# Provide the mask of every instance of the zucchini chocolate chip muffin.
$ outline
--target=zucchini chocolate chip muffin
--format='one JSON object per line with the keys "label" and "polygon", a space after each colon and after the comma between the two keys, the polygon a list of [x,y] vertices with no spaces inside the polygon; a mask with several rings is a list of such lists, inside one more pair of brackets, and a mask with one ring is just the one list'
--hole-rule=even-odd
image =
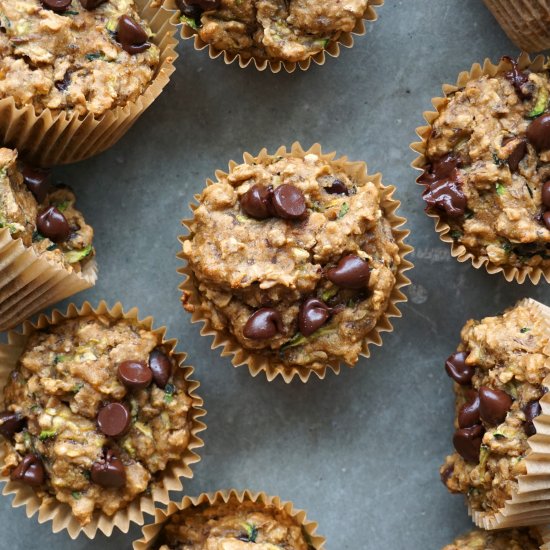
{"label": "zucchini chocolate chip muffin", "polygon": [[237,54],[246,59],[250,58],[296,62],[305,60],[327,48],[332,42],[336,42],[343,33],[351,33],[369,8],[369,0],[349,0],[345,2],[338,0],[325,0],[321,2],[317,0],[176,0],[176,4],[181,12],[183,22],[195,30],[204,42],[211,45],[217,50]]}
{"label": "zucchini chocolate chip muffin", "polygon": [[7,228],[14,239],[20,239],[26,247],[32,247],[38,256],[70,272],[80,273],[94,255],[93,241],[93,229],[85,221],[82,214],[75,208],[75,195],[69,187],[63,185],[57,186],[52,185],[49,171],[29,167],[17,161],[17,152],[6,148],[0,148],[0,228]]}
{"label": "zucchini chocolate chip muffin", "polygon": [[446,546],[441,550],[539,550],[542,543],[537,533],[532,529],[511,529],[497,532],[481,530],[475,530],[464,536],[458,538],[451,544]]}
{"label": "zucchini chocolate chip muffin", "polygon": [[362,350],[364,341],[386,312],[401,263],[400,248],[381,204],[382,185],[366,176],[365,165],[360,169],[342,160],[334,161],[312,153],[301,156],[291,153],[286,156],[264,155],[232,168],[229,174],[218,174],[219,180],[203,191],[192,220],[186,223],[192,233],[183,240],[183,257],[188,263],[193,291],[184,290],[183,303],[187,310],[209,320],[214,329],[233,336],[241,348],[274,366],[292,370],[297,367],[319,369],[332,362],[354,364]]}
{"label": "zucchini chocolate chip muffin", "polygon": [[284,510],[259,502],[240,502],[233,496],[227,503],[198,505],[173,514],[164,525],[158,539],[152,547],[159,550],[248,550],[252,542],[254,550],[274,550],[278,549],[297,550],[310,550],[310,546],[301,525]]}
{"label": "zucchini chocolate chip muffin", "polygon": [[171,350],[158,333],[144,328],[137,320],[112,318],[100,314],[79,317],[48,326],[31,334],[4,389],[4,410],[0,415],[0,433],[4,438],[1,471],[13,481],[32,486],[40,499],[60,501],[69,505],[74,516],[83,526],[89,524],[95,511],[111,516],[154,487],[170,461],[181,460],[190,440],[190,412],[193,400],[188,393],[184,370],[175,364]]}
{"label": "zucchini chocolate chip muffin", "polygon": [[473,513],[477,512],[490,517],[503,508],[506,501],[512,498],[518,488],[518,477],[527,473],[526,458],[530,452],[528,438],[536,433],[533,419],[542,413],[539,401],[547,390],[542,382],[550,372],[550,329],[548,321],[533,301],[523,300],[500,316],[468,321],[462,330],[459,350],[447,359],[446,372],[455,381],[456,411],[455,431],[453,442],[456,452],[447,458],[440,470],[442,481],[452,493],[464,493]]}
{"label": "zucchini chocolate chip muffin", "polygon": [[494,266],[509,266],[520,268],[528,266],[550,267],[550,115],[548,111],[550,83],[548,70],[534,71],[520,70],[514,60],[503,58],[509,68],[501,70],[494,76],[485,75],[471,80],[449,97],[433,124],[426,146],[427,167],[418,182],[425,186],[424,197],[428,212],[435,213],[450,226],[452,238],[477,258],[486,258]]}
{"label": "zucchini chocolate chip muffin", "polygon": [[0,0],[0,99],[13,97],[17,108],[32,104],[37,114],[46,109],[71,113],[101,115],[107,111],[136,100],[152,80],[159,61],[159,48],[150,42],[151,31],[148,25],[138,14],[133,0]]}

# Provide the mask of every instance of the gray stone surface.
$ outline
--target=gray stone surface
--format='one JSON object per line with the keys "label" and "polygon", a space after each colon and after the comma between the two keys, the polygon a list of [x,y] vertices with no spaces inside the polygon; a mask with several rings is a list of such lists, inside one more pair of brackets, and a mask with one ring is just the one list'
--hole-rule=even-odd
{"label": "gray stone surface", "polygon": [[[415,155],[407,148],[439,88],[475,62],[517,52],[479,0],[388,0],[376,24],[338,59],[304,73],[271,75],[211,61],[204,52],[195,52],[189,42],[181,45],[176,75],[164,94],[116,147],[99,157],[57,172],[78,191],[80,205],[96,228],[100,279],[96,288],[76,297],[76,302],[107,300],[137,307],[167,326],[196,369],[208,413],[202,461],[194,468],[195,478],[184,485],[188,495],[228,487],[263,489],[306,508],[333,550],[438,549],[471,526],[461,497],[449,495],[439,481],[438,467],[452,444],[452,386],[442,367],[444,358],[454,350],[465,319],[493,314],[527,295],[550,303],[548,284],[518,286],[456,262],[435,234],[432,221],[425,216],[410,164]],[[210,349],[211,339],[202,337],[179,305],[177,266],[179,220],[188,214],[187,203],[202,189],[204,180],[244,151],[256,152],[264,146],[271,150],[298,139],[306,146],[318,141],[329,150],[367,161],[371,172],[382,171],[385,182],[395,184],[412,233],[409,242],[415,246],[413,280],[404,314],[370,359],[327,379],[286,385],[280,380],[269,384],[261,375],[255,380]],[[49,524],[38,525],[36,519],[27,520],[23,509],[10,508],[11,497],[0,499],[0,549],[128,549],[140,530],[72,542],[66,534],[53,535]]]}

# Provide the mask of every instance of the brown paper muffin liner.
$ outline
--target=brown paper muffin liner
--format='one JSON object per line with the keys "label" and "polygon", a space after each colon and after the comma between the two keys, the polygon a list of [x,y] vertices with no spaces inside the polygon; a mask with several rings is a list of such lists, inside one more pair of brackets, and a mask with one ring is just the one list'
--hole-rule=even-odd
{"label": "brown paper muffin liner", "polygon": [[[263,371],[270,382],[280,375],[289,384],[296,375],[305,383],[313,373],[323,380],[329,368],[336,374],[340,374],[340,363],[335,361],[328,362],[321,368],[314,369],[303,366],[288,367],[274,359],[269,359],[263,355],[244,349],[234,336],[227,331],[219,331],[214,328],[208,315],[200,306],[200,300],[194,276],[188,265],[177,271],[186,277],[178,289],[189,294],[188,304],[196,306],[191,318],[192,323],[200,322],[204,324],[201,330],[202,336],[215,335],[211,348],[223,347],[221,356],[232,356],[232,363],[235,367],[246,365],[253,378]],[[361,355],[368,358],[370,354],[369,345],[382,346],[381,333],[394,331],[390,321],[391,317],[402,317],[396,304],[408,301],[401,289],[411,282],[404,273],[414,265],[404,257],[414,249],[404,242],[410,231],[401,228],[407,220],[396,214],[401,202],[393,198],[395,186],[383,186],[381,173],[370,175],[365,162],[350,162],[345,156],[336,160],[345,163],[348,171],[361,181],[372,181],[379,187],[381,196],[380,204],[386,218],[390,223],[402,262],[396,275],[396,282],[389,299],[388,307],[375,326],[363,342]],[[315,144],[307,151],[296,141],[288,152],[284,145],[271,156],[264,147],[256,158],[249,153],[244,153],[243,158],[245,163],[260,162],[263,158],[275,156],[286,157],[292,156],[303,157],[309,154],[315,154],[327,162],[333,162],[337,153],[323,154],[321,144]],[[181,222],[190,231],[189,224],[193,219],[186,219]],[[218,179],[227,174],[219,169],[215,174]],[[233,169],[238,163],[232,160],[229,164],[229,170]],[[178,238],[182,245],[191,235]],[[188,206],[194,212],[198,205],[193,203]],[[206,185],[213,185],[213,181],[208,178]],[[181,252],[177,257],[185,262]],[[195,195],[195,200],[199,201],[199,195]]]}
{"label": "brown paper muffin liner", "polygon": [[[476,269],[485,268],[489,274],[502,273],[508,282],[515,281],[522,284],[528,276],[533,284],[538,284],[542,276],[550,283],[550,268],[546,268],[526,266],[522,268],[510,266],[502,266],[492,263],[487,256],[475,256],[467,250],[465,246],[453,240],[450,234],[452,228],[435,212],[427,212],[428,216],[434,219],[436,231],[442,241],[451,245],[451,255],[461,262],[470,261]],[[459,74],[456,85],[444,84],[442,88],[445,97],[432,98],[432,104],[437,111],[427,111],[422,114],[429,125],[417,128],[416,132],[422,141],[412,143],[409,147],[420,155],[410,164],[415,169],[423,172],[427,161],[425,155],[427,147],[427,142],[431,132],[432,125],[448,102],[448,97],[459,89],[465,86],[468,81],[473,80],[485,75],[492,76],[509,70],[511,65],[501,60],[498,65],[493,64],[490,59],[485,59],[483,66],[476,63],[472,67],[470,71],[464,71]],[[541,71],[545,65],[545,60],[543,56],[537,56],[533,61],[526,53],[522,53],[517,61],[520,69],[530,69],[534,71]]]}
{"label": "brown paper muffin liner", "polygon": [[179,504],[171,502],[166,510],[156,509],[154,523],[142,527],[143,537],[133,543],[133,550],[152,550],[156,539],[164,524],[171,515],[179,511],[206,503],[213,505],[227,502],[232,498],[236,498],[240,504],[246,501],[257,502],[273,506],[279,510],[284,511],[301,525],[307,540],[313,550],[325,550],[325,538],[315,534],[318,524],[307,520],[305,511],[295,509],[293,503],[283,501],[278,497],[269,496],[262,492],[256,493],[249,490],[241,491],[233,489],[226,491],[218,491],[214,493],[204,493],[196,497],[185,496]]}
{"label": "brown paper muffin liner", "polygon": [[80,273],[70,272],[62,266],[51,263],[42,256],[38,255],[32,247],[25,247],[21,239],[13,239],[8,228],[2,228],[0,232],[0,332],[12,328],[41,310],[85,289],[94,286],[97,279],[97,266],[94,259],[88,262]]}
{"label": "brown paper muffin liner", "polygon": [[[546,393],[539,401],[543,412],[534,419],[536,433],[527,440],[532,452],[525,458],[527,473],[518,477],[518,491],[504,505],[498,512],[494,513],[475,511],[469,507],[469,512],[477,526],[486,529],[498,529],[518,527],[525,527],[550,523],[550,393]],[[518,305],[529,306],[540,316],[546,320],[549,334],[550,334],[550,307],[529,298],[519,301]],[[543,385],[550,390],[550,375],[544,379]]]}
{"label": "brown paper muffin liner", "polygon": [[[190,467],[201,460],[195,450],[205,445],[198,434],[206,428],[205,424],[198,419],[207,413],[202,407],[204,401],[195,393],[200,384],[191,378],[195,368],[183,364],[186,357],[186,353],[174,352],[173,356],[180,368],[184,369],[188,386],[187,391],[193,402],[190,413],[191,424],[189,445],[181,457],[181,461],[170,463],[159,479],[153,486],[150,494],[144,494],[129,504],[127,508],[118,511],[111,517],[96,511],[91,522],[83,527],[72,514],[69,506],[51,497],[39,498],[32,488],[21,483],[11,481],[8,477],[0,477],[0,482],[6,482],[2,495],[14,494],[13,507],[25,506],[27,517],[32,518],[38,511],[38,523],[52,522],[52,531],[56,533],[66,529],[71,538],[75,539],[82,533],[93,539],[99,530],[109,537],[115,528],[127,533],[131,523],[144,524],[144,513],[155,514],[155,503],[169,504],[169,491],[179,491],[183,488],[180,477],[190,478],[194,476]],[[166,327],[153,329],[154,320],[151,316],[140,320],[138,308],[133,308],[125,313],[120,303],[115,304],[110,310],[104,300],[94,309],[87,301],[79,309],[72,303],[64,314],[56,309],[49,318],[42,314],[35,323],[25,322],[21,332],[9,331],[7,344],[0,345],[0,388],[4,387],[10,372],[14,369],[28,338],[33,332],[64,321],[87,315],[106,316],[112,319],[131,319],[160,337],[163,345],[172,352],[178,343],[175,339],[165,340]],[[0,444],[0,462],[4,461],[5,449]],[[3,393],[0,393],[0,407],[3,407]]]}
{"label": "brown paper muffin liner", "polygon": [[[310,68],[311,64],[324,65],[328,56],[335,58],[339,56],[341,47],[350,48],[354,45],[354,36],[361,36],[366,34],[365,21],[373,22],[379,19],[375,9],[383,6],[385,0],[370,0],[362,19],[358,20],[352,32],[341,33],[337,41],[331,41],[327,48],[302,61],[296,62],[260,59],[252,57],[244,58],[240,54],[216,49],[210,44],[203,41],[197,31],[180,21],[176,12],[173,18],[173,23],[181,25],[181,37],[186,40],[193,39],[195,50],[202,50],[208,48],[209,58],[214,59],[223,57],[224,62],[228,65],[236,61],[242,69],[252,65],[259,71],[263,71],[269,68],[274,73],[279,73],[282,69],[291,74],[298,68],[304,71]],[[164,6],[169,10],[178,11],[174,0],[165,0]]]}
{"label": "brown paper muffin liner", "polygon": [[33,164],[43,167],[80,161],[100,153],[112,146],[127,132],[140,116],[160,94],[169,81],[170,76],[175,69],[173,64],[177,56],[175,49],[177,42],[175,35],[177,29],[170,21],[172,14],[165,10],[154,6],[158,0],[135,0],[136,7],[142,17],[148,21],[154,34],[153,42],[160,48],[160,62],[153,80],[137,100],[98,116],[90,113],[83,117],[63,111],[56,113],[48,109],[39,114],[35,112],[34,106],[17,107],[12,97],[0,99],[0,141],[3,145],[18,149],[22,157]]}
{"label": "brown paper muffin liner", "polygon": [[550,3],[546,0],[484,0],[485,4],[493,14],[502,28],[515,45],[528,52],[540,51],[550,48]]}

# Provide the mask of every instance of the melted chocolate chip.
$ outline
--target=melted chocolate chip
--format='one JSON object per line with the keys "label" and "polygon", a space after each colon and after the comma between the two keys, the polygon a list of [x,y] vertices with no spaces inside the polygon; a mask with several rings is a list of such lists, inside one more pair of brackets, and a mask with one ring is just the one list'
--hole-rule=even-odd
{"label": "melted chocolate chip", "polygon": [[69,68],[65,73],[62,80],[61,81],[57,81],[54,83],[57,90],[61,92],[63,92],[67,90],[71,82],[72,72]]}
{"label": "melted chocolate chip", "polygon": [[475,372],[475,368],[465,363],[467,355],[465,352],[456,352],[447,358],[445,365],[445,369],[449,377],[450,377],[456,382],[461,385],[469,385]]}
{"label": "melted chocolate chip", "polygon": [[290,184],[283,184],[274,189],[271,202],[273,210],[277,216],[283,219],[297,220],[303,218],[307,211],[307,208],[304,195],[300,189]]}
{"label": "melted chocolate chip", "polygon": [[178,7],[183,11],[182,6],[195,6],[199,8],[203,11],[213,10],[219,7],[221,3],[221,0],[177,0],[176,2]]}
{"label": "melted chocolate chip", "polygon": [[349,195],[349,190],[345,184],[340,180],[339,179],[335,179],[330,186],[324,188],[324,191],[330,194],[340,194]]}
{"label": "melted chocolate chip", "polygon": [[195,20],[199,20],[204,10],[198,5],[188,4],[186,0],[176,0],[176,5],[183,15],[187,17]]}
{"label": "melted chocolate chip", "polygon": [[467,201],[459,182],[459,171],[455,169],[451,176],[445,179],[439,180],[429,185],[425,190],[423,194],[423,199],[428,207],[435,208],[442,210],[451,218],[462,217],[465,213]]}
{"label": "melted chocolate chip", "polygon": [[480,423],[480,402],[479,395],[477,393],[473,399],[464,404],[460,409],[458,415],[458,423],[460,428],[468,428]]}
{"label": "melted chocolate chip", "polygon": [[64,215],[55,206],[50,206],[37,216],[36,224],[38,232],[55,243],[59,243],[67,241],[71,234],[71,229]]}
{"label": "melted chocolate chip", "polygon": [[531,122],[527,129],[526,134],[528,140],[539,153],[550,149],[550,113],[542,115]]}
{"label": "melted chocolate chip", "polygon": [[145,362],[139,361],[128,360],[120,363],[118,366],[117,372],[119,381],[126,387],[137,390],[147,388],[151,383],[153,379],[153,373]]}
{"label": "melted chocolate chip", "polygon": [[72,0],[40,0],[44,8],[49,9],[57,13],[61,13],[67,10],[70,5]]}
{"label": "melted chocolate chip", "polygon": [[492,389],[486,386],[482,386],[479,390],[480,406],[480,416],[483,421],[490,425],[497,425],[504,421],[513,401],[509,395],[503,391],[498,389]]}
{"label": "melted chocolate chip", "polygon": [[143,52],[150,47],[148,40],[148,35],[141,25],[128,15],[122,15],[118,20],[117,38],[124,50],[130,54],[135,54]]}
{"label": "melted chocolate chip", "polygon": [[505,73],[505,77],[513,86],[515,90],[517,95],[522,99],[527,99],[532,96],[532,92],[528,89],[525,86],[529,80],[529,75],[519,69],[516,61],[506,55],[505,57],[501,58],[506,61],[512,65],[511,71]]}
{"label": "melted chocolate chip", "polygon": [[542,220],[545,225],[547,229],[550,229],[550,210],[545,212],[542,215]]}
{"label": "melted chocolate chip", "polygon": [[33,195],[39,204],[44,202],[48,193],[51,188],[51,182],[50,171],[37,168],[35,168],[25,165],[21,172],[26,186]]}
{"label": "melted chocolate chip", "polygon": [[281,316],[278,311],[273,308],[265,307],[256,311],[247,321],[243,330],[243,334],[246,338],[254,340],[262,340],[272,338],[278,334],[282,334],[284,330]]}
{"label": "melted chocolate chip", "polygon": [[309,336],[322,326],[325,324],[331,313],[331,309],[323,302],[317,298],[313,297],[308,299],[301,305],[298,318],[298,322],[300,333],[304,336]]}
{"label": "melted chocolate chip", "polygon": [[518,142],[509,156],[507,160],[511,172],[517,172],[519,165],[520,161],[523,159],[527,152],[527,140],[521,138]]}
{"label": "melted chocolate chip", "polygon": [[326,273],[327,278],[336,285],[342,288],[353,289],[363,289],[367,287],[370,279],[370,269],[368,263],[357,255],[349,254],[340,259],[336,267],[329,269]]}
{"label": "melted chocolate chip", "polygon": [[240,203],[243,210],[246,214],[256,219],[265,219],[271,216],[271,211],[270,204],[272,193],[272,188],[257,184],[249,189],[240,199]]}
{"label": "melted chocolate chip", "polygon": [[82,7],[86,9],[87,10],[93,10],[106,1],[107,0],[80,0]]}
{"label": "melted chocolate chip", "polygon": [[461,167],[461,159],[452,153],[450,153],[434,161],[429,165],[427,167],[422,175],[417,179],[418,183],[429,185],[435,182],[446,179],[453,173],[455,169]]}
{"label": "melted chocolate chip", "polygon": [[127,432],[131,422],[131,415],[127,406],[122,403],[111,403],[100,408],[97,418],[97,424],[102,433],[110,437],[117,437]]}
{"label": "melted chocolate chip", "polygon": [[35,487],[41,486],[44,482],[46,474],[44,466],[41,459],[37,455],[29,454],[24,457],[22,461],[11,473],[10,478],[14,481],[20,481],[30,486]]}
{"label": "melted chocolate chip", "polygon": [[159,348],[155,348],[150,354],[149,359],[149,367],[152,373],[154,382],[159,388],[164,389],[170,378],[172,370],[172,364],[169,357]]}
{"label": "melted chocolate chip", "polygon": [[550,208],[550,181],[548,181],[543,184],[541,191],[541,197],[542,203],[546,208]]}
{"label": "melted chocolate chip", "polygon": [[21,431],[25,427],[26,419],[18,414],[9,411],[5,411],[0,413],[0,434],[7,439],[11,439],[16,433]]}
{"label": "melted chocolate chip", "polygon": [[542,411],[540,404],[538,400],[528,402],[523,408],[523,411],[525,415],[526,420],[524,426],[525,432],[529,437],[536,434],[536,429],[533,422],[533,419],[540,415]]}
{"label": "melted chocolate chip", "polygon": [[457,429],[453,437],[453,444],[456,450],[466,461],[476,463],[479,461],[479,454],[483,436],[485,432],[484,428],[480,424],[472,427]]}
{"label": "melted chocolate chip", "polygon": [[103,487],[110,488],[108,487],[118,488],[123,487],[126,482],[126,474],[124,466],[122,462],[111,449],[104,450],[102,456],[92,465],[91,472],[91,478],[92,482]]}

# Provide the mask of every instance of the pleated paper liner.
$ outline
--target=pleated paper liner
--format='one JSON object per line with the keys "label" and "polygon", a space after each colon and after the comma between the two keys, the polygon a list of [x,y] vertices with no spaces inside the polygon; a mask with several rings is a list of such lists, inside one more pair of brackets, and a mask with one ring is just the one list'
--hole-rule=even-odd
{"label": "pleated paper liner", "polygon": [[53,112],[47,109],[38,115],[32,105],[17,107],[12,97],[0,99],[0,143],[11,148],[17,148],[26,161],[39,166],[48,166],[79,161],[101,153],[115,144],[160,94],[169,81],[170,76],[175,69],[174,62],[177,57],[175,50],[177,43],[175,36],[177,28],[170,21],[172,14],[166,10],[155,6],[158,0],[134,0],[137,10],[143,18],[147,20],[154,34],[153,41],[160,49],[160,62],[153,80],[137,100],[122,107],[117,107],[99,116],[90,113],[83,117],[63,111]]}
{"label": "pleated paper liner", "polygon": [[[253,65],[258,71],[263,71],[269,68],[274,73],[279,73],[282,69],[291,74],[298,68],[304,71],[310,68],[312,64],[322,65],[326,62],[327,56],[335,58],[339,56],[341,47],[350,48],[354,45],[354,36],[361,36],[366,34],[365,21],[370,22],[376,21],[378,17],[375,9],[383,6],[385,0],[370,0],[362,19],[358,20],[352,32],[341,33],[336,41],[331,40],[325,49],[304,60],[297,62],[264,59],[251,57],[244,57],[239,54],[216,49],[210,44],[203,41],[196,30],[192,29],[189,25],[180,22],[177,12],[174,16],[173,22],[181,25],[181,37],[186,40],[194,39],[194,49],[199,50],[208,49],[209,56],[212,60],[221,57],[227,65],[237,61],[241,69]],[[165,0],[164,6],[169,10],[179,12],[176,6],[175,0]]]}
{"label": "pleated paper liner", "polygon": [[94,259],[87,262],[80,273],[70,272],[62,266],[51,263],[42,256],[36,253],[32,247],[26,247],[21,239],[13,239],[8,228],[2,228],[0,232],[0,331],[4,331],[14,327],[37,312],[70,296],[95,285],[97,278],[97,266]]}
{"label": "pleated paper liner", "polygon": [[[456,85],[444,84],[442,88],[445,96],[432,99],[432,103],[436,111],[427,111],[422,114],[429,125],[417,128],[416,132],[422,141],[412,143],[410,147],[420,155],[412,162],[412,167],[423,172],[428,161],[425,155],[427,147],[427,142],[430,136],[432,125],[446,106],[450,95],[466,85],[468,81],[487,75],[492,77],[510,70],[510,64],[501,60],[498,65],[493,64],[490,59],[485,59],[483,66],[477,63],[473,65],[470,71],[464,71],[459,74]],[[508,282],[515,281],[522,284],[528,276],[533,284],[538,284],[542,276],[550,283],[550,268],[546,268],[526,266],[522,268],[497,265],[491,262],[487,256],[475,256],[467,250],[465,246],[452,239],[450,225],[434,211],[426,213],[434,219],[436,231],[443,242],[448,243],[451,247],[451,255],[461,262],[471,262],[476,269],[485,268],[489,274],[502,273]],[[545,66],[544,56],[538,56],[532,61],[527,54],[522,53],[518,60],[519,69],[529,69],[533,71],[541,71]]]}
{"label": "pleated paper liner", "polygon": [[521,49],[530,52],[540,51],[550,48],[550,3],[546,0],[483,0],[511,41]]}
{"label": "pleated paper liner", "polygon": [[[197,435],[207,427],[198,419],[206,414],[202,407],[203,401],[196,393],[199,383],[191,379],[194,368],[183,364],[187,354],[175,351],[177,340],[165,340],[166,327],[153,329],[154,318],[139,319],[139,312],[137,307],[125,312],[119,302],[110,309],[103,300],[95,309],[87,302],[79,308],[72,304],[68,308],[66,313],[55,310],[49,318],[42,314],[35,323],[25,322],[21,332],[9,331],[7,344],[0,345],[0,389],[5,386],[10,372],[14,369],[28,339],[33,332],[66,320],[88,315],[108,317],[115,320],[122,319],[130,319],[157,335],[168,351],[174,352],[172,356],[179,367],[184,369],[188,395],[193,399],[189,416],[190,420],[190,442],[179,462],[171,462],[154,485],[150,493],[139,496],[125,508],[111,516],[95,511],[91,523],[83,527],[72,514],[69,506],[57,500],[53,496],[40,499],[32,488],[21,483],[12,481],[7,477],[0,477],[0,481],[7,483],[1,492],[5,495],[14,494],[13,507],[25,506],[27,517],[31,518],[38,512],[38,523],[52,522],[52,529],[54,533],[66,530],[71,538],[75,539],[82,533],[93,539],[98,531],[110,536],[115,528],[127,533],[131,523],[144,524],[144,513],[155,514],[155,503],[169,504],[169,491],[180,491],[182,488],[181,477],[189,478],[193,476],[190,466],[201,460],[195,450],[203,446],[203,440]],[[4,461],[5,451],[4,445],[0,444],[0,462]],[[3,407],[3,391],[0,395],[0,407]]]}
{"label": "pleated paper liner", "polygon": [[[504,505],[499,511],[491,513],[473,510],[469,506],[469,512],[477,526],[487,530],[550,524],[550,393],[546,393],[540,400],[542,414],[534,419],[536,434],[527,439],[531,451],[525,458],[527,474],[518,476],[518,491]],[[546,347],[547,353],[550,357],[550,307],[529,298],[518,301],[518,306],[528,306],[538,316],[546,321],[549,340]],[[543,380],[543,385],[550,390],[550,374]],[[547,359],[547,365],[550,369],[550,359]]]}
{"label": "pleated paper liner", "polygon": [[153,550],[157,538],[161,531],[164,524],[170,516],[179,511],[204,504],[214,505],[228,502],[231,499],[237,499],[238,503],[249,502],[259,502],[285,512],[300,525],[312,550],[325,550],[325,538],[316,534],[317,523],[308,521],[305,511],[295,509],[293,503],[283,501],[278,497],[269,496],[262,492],[256,493],[249,490],[241,491],[233,489],[226,491],[218,491],[214,493],[204,493],[197,497],[185,497],[178,505],[171,501],[166,511],[159,509],[155,511],[154,523],[142,527],[143,537],[133,543],[133,550]]}
{"label": "pleated paper liner", "polygon": [[[401,228],[407,221],[396,214],[401,202],[393,198],[395,187],[382,185],[381,174],[368,175],[366,162],[351,162],[345,157],[334,160],[337,153],[323,154],[320,144],[315,144],[306,152],[299,143],[295,142],[289,152],[283,145],[271,156],[264,148],[257,157],[245,152],[243,158],[245,163],[259,162],[266,157],[303,157],[309,154],[315,154],[328,163],[336,162],[345,164],[347,172],[361,182],[373,181],[380,190],[381,198],[380,204],[386,218],[390,223],[395,241],[398,245],[401,264],[396,275],[396,282],[389,298],[387,309],[378,321],[376,325],[363,342],[361,355],[368,358],[370,354],[369,345],[382,346],[381,333],[394,331],[389,318],[402,316],[396,304],[408,301],[401,289],[410,284],[410,280],[406,277],[405,272],[413,267],[412,263],[404,258],[414,249],[404,242],[410,231]],[[335,361],[328,362],[321,368],[310,368],[303,366],[288,367],[274,357],[269,358],[259,353],[244,349],[234,336],[227,331],[218,331],[212,325],[208,308],[202,308],[195,278],[188,265],[178,270],[186,278],[179,288],[190,295],[188,302],[195,308],[191,318],[192,323],[203,323],[201,335],[214,335],[212,349],[223,347],[221,356],[232,356],[232,364],[236,367],[246,364],[252,376],[256,376],[262,371],[270,382],[279,375],[289,384],[296,375],[305,383],[313,373],[321,379],[325,377],[327,370],[331,370],[336,374],[340,374],[340,363]],[[192,219],[187,219],[182,222],[189,232]],[[227,174],[219,169],[215,174],[218,180]],[[238,163],[232,160],[229,164],[229,170],[233,169]],[[182,244],[192,236],[190,234],[179,239]],[[192,211],[197,208],[197,204],[189,204]],[[213,181],[208,178],[206,185],[213,185]],[[177,256],[185,261],[182,252]],[[199,195],[195,195],[195,200],[199,201]]]}

